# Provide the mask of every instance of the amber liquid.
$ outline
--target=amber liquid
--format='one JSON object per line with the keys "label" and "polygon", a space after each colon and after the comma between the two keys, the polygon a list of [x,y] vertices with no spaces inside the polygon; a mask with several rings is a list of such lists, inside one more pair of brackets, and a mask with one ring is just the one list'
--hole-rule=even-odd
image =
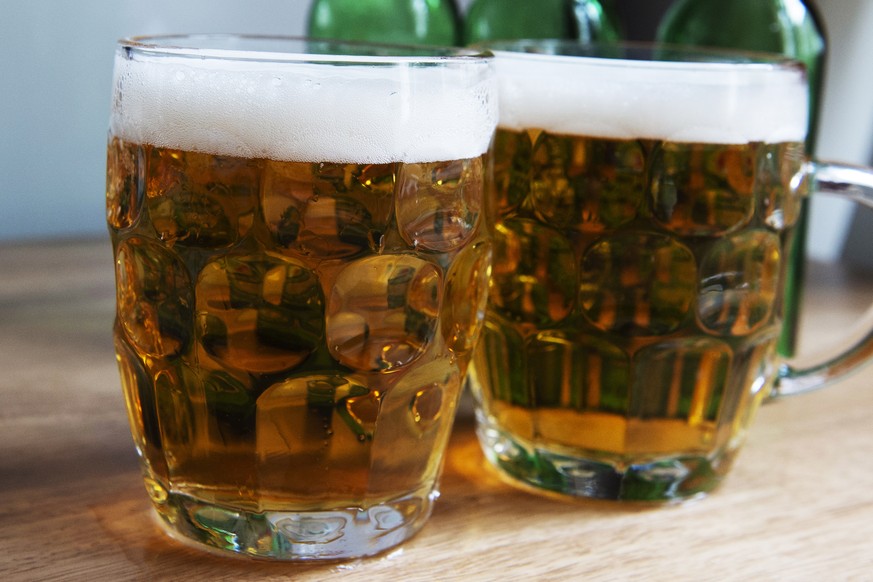
{"label": "amber liquid", "polygon": [[774,352],[779,333],[779,301],[791,229],[797,218],[800,203],[791,181],[801,168],[801,143],[728,145],[670,143],[651,140],[622,141],[499,130],[493,150],[497,207],[493,278],[482,346],[477,352],[473,386],[482,405],[484,424],[496,450],[516,446],[521,450],[495,461],[520,478],[562,491],[567,477],[537,475],[540,452],[608,464],[620,473],[628,466],[691,456],[714,463],[735,450],[775,375]]}
{"label": "amber liquid", "polygon": [[482,159],[421,164],[359,164],[301,163],[224,157],[159,148],[111,138],[108,151],[107,215],[115,254],[117,282],[116,347],[131,427],[155,505],[176,494],[225,507],[257,512],[369,507],[417,491],[433,490],[473,345],[481,329],[491,256],[482,216]]}

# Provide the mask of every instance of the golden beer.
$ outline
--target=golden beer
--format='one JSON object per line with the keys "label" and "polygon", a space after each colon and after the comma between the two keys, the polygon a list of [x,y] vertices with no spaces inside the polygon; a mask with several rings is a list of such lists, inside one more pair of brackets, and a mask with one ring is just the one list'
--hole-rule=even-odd
{"label": "golden beer", "polygon": [[[158,513],[171,533],[234,552],[293,559],[346,557],[376,553],[412,535],[429,515],[457,400],[482,323],[492,256],[483,214],[483,155],[495,117],[460,93],[464,85],[438,88],[463,103],[462,119],[478,128],[464,137],[436,134],[442,149],[458,154],[448,159],[425,144],[396,154],[389,150],[401,139],[392,131],[353,144],[343,143],[336,116],[349,113],[325,109],[320,120],[286,119],[287,98],[302,109],[313,105],[295,92],[321,82],[318,92],[340,102],[397,96],[392,72],[375,74],[365,65],[308,67],[292,61],[267,69],[184,62],[167,65],[122,54],[116,64],[116,110],[108,150],[107,213],[115,256],[117,283],[116,349],[133,436],[142,461],[147,488]],[[166,115],[177,115],[186,90],[201,95],[207,126],[181,129],[150,110],[158,92],[129,88],[124,75],[145,72],[154,84],[173,94],[163,106]],[[263,82],[253,94],[257,112],[272,115],[269,124],[247,125],[244,113],[208,101],[215,76],[228,87]],[[292,137],[272,132],[270,122],[310,125],[295,154],[282,151]],[[238,141],[213,140],[211,133],[231,123]],[[486,69],[465,78],[488,90]],[[242,147],[263,151],[264,155],[234,155]],[[276,100],[269,91],[293,85]]]}
{"label": "golden beer", "polygon": [[[735,100],[754,108],[745,113],[726,106],[722,91],[734,90],[714,66],[709,78],[694,79],[662,63],[614,61],[498,52],[497,59],[501,83],[501,122],[492,151],[497,214],[490,302],[472,384],[480,404],[479,436],[488,459],[516,481],[564,494],[605,498],[655,500],[689,497],[712,489],[725,475],[756,410],[776,379],[775,349],[781,325],[780,290],[800,201],[797,178],[803,165],[803,108],[793,101],[773,104],[759,86]],[[793,70],[774,92],[803,102],[802,76]],[[553,91],[544,71],[570,86]],[[748,65],[747,81],[756,83],[756,65]],[[731,116],[750,117],[738,124]],[[630,101],[638,111],[622,109]]]}

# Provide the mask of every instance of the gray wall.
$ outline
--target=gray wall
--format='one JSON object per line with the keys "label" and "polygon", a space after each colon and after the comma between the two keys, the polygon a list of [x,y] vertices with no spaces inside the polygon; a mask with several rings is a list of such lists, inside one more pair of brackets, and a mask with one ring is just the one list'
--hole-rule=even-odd
{"label": "gray wall", "polygon": [[[302,34],[310,0],[152,0],[148,2],[125,0],[0,0],[0,78],[3,84],[0,94],[0,241],[38,237],[105,234],[103,201],[106,132],[114,41],[120,37],[136,34],[221,31]],[[831,50],[819,148],[821,156],[856,163],[870,163],[873,152],[873,80],[867,69],[873,50],[873,35],[863,33],[873,29],[873,0],[819,0],[830,34]],[[839,254],[853,212],[827,203],[815,208],[810,252],[814,258],[832,259]],[[645,37],[653,27],[648,26],[670,0],[616,0],[623,14],[632,20],[628,30],[635,39]]]}
{"label": "gray wall", "polygon": [[123,0],[3,0],[0,21],[0,154],[0,240],[53,236],[104,234],[105,145],[110,101],[111,72],[115,39],[129,35],[177,32],[255,32],[302,35],[309,0],[150,0],[146,2]]}

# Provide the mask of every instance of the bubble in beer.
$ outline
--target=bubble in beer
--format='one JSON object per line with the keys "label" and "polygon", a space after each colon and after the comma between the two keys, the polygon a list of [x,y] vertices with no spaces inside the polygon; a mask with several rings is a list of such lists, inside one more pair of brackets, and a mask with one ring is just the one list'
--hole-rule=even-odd
{"label": "bubble in beer", "polygon": [[410,255],[383,255],[360,259],[348,265],[338,274],[328,301],[326,328],[328,347],[332,354],[340,363],[362,371],[390,371],[406,365],[420,357],[430,343],[436,331],[441,302],[442,275],[436,266]]}
{"label": "bubble in beer", "polygon": [[268,161],[265,167],[261,200],[263,214],[274,240],[282,247],[299,256],[322,258],[337,258],[354,256],[368,250],[378,250],[381,238],[387,229],[393,208],[394,164],[376,165],[336,164],[291,164]]}
{"label": "bubble in beer", "polygon": [[369,390],[366,394],[350,395],[341,400],[342,406],[338,409],[338,413],[361,442],[372,440],[378,421],[381,405],[382,393],[377,390]]}
{"label": "bubble in beer", "polygon": [[511,218],[498,225],[494,237],[495,255],[502,258],[492,268],[491,300],[499,311],[515,321],[534,323],[541,325],[552,325],[565,319],[571,312],[575,304],[577,287],[575,257],[569,242],[562,234],[533,220],[517,218]]}
{"label": "bubble in beer", "polygon": [[152,224],[159,238],[166,243],[193,247],[222,248],[235,244],[247,233],[253,222],[254,206],[259,189],[260,161],[214,156],[193,152],[186,152],[154,148],[149,160],[147,182],[147,204]]}
{"label": "bubble in beer", "polygon": [[395,201],[397,223],[404,240],[414,248],[431,251],[446,252],[463,247],[471,238],[475,231],[478,222],[482,197],[482,158],[474,158],[447,162],[412,164],[401,164],[397,179],[397,193]]}
{"label": "bubble in beer", "polygon": [[581,263],[579,300],[585,317],[600,330],[642,336],[667,334],[679,328],[690,312],[697,292],[697,264],[690,249],[677,240],[661,234],[638,232],[619,233],[603,238],[586,251]]}
{"label": "bubble in beer", "polygon": [[250,255],[226,255],[207,264],[199,274],[196,289],[196,316],[195,327],[199,345],[210,355],[231,368],[260,373],[270,373],[290,369],[300,364],[319,346],[324,334],[323,314],[324,300],[316,275],[296,260],[271,253],[259,253]]}
{"label": "bubble in beer", "polygon": [[191,341],[189,324],[194,305],[193,291],[188,272],[183,263],[174,255],[168,252],[157,243],[138,237],[131,237],[120,242],[116,251],[117,315],[127,337],[140,354],[155,357],[165,357],[177,355],[186,349]]}
{"label": "bubble in beer", "polygon": [[781,265],[781,244],[777,234],[763,230],[751,230],[717,241],[700,264],[700,294],[697,301],[697,317],[707,330],[724,335],[743,336],[758,330],[770,322],[778,290],[778,282]]}

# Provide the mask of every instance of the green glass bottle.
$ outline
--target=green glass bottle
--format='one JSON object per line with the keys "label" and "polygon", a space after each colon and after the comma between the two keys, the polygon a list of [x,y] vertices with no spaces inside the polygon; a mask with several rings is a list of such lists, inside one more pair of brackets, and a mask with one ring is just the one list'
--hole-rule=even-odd
{"label": "green glass bottle", "polygon": [[621,40],[622,36],[619,23],[612,6],[612,0],[573,0],[571,4],[575,23],[575,38],[584,42],[613,42]]}
{"label": "green glass bottle", "polygon": [[[810,154],[814,152],[827,42],[821,18],[811,0],[677,0],[666,13],[658,28],[657,39],[663,42],[688,46],[707,46],[779,53],[803,62],[807,69],[810,91],[810,119],[806,148]],[[796,345],[803,275],[808,212],[805,206],[795,230],[795,239],[788,269],[783,308],[784,325],[779,350],[785,356],[794,355]]]}
{"label": "green glass bottle", "polygon": [[467,13],[464,25],[464,40],[467,44],[490,40],[533,39],[579,39],[585,42],[618,40],[619,36],[616,25],[597,0],[474,0]]}
{"label": "green glass bottle", "polygon": [[314,38],[379,42],[403,44],[419,44],[452,46],[461,42],[461,28],[459,14],[454,0],[315,0],[310,9],[307,32],[309,37]]}

